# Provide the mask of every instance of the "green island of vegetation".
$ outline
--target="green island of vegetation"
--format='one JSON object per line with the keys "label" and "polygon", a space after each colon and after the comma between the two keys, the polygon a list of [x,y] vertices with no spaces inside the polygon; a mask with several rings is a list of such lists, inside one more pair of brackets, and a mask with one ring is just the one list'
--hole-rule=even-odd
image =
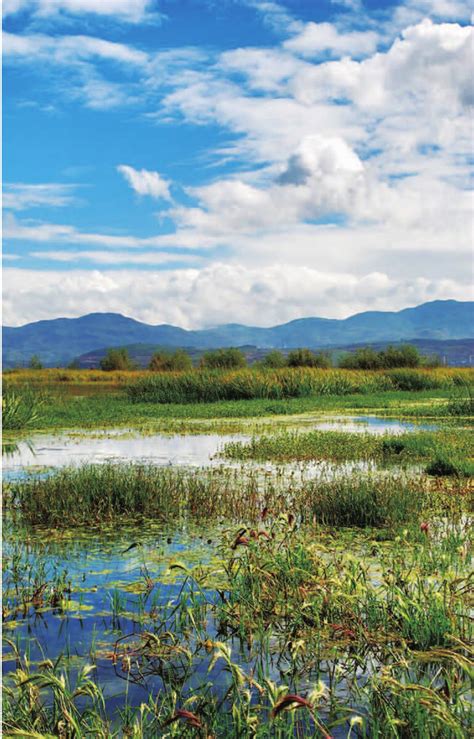
{"label": "green island of vegetation", "polygon": [[[474,454],[472,440],[474,371],[424,366],[407,347],[402,358],[387,350],[374,356],[363,351],[332,369],[325,356],[298,350],[286,357],[275,352],[250,369],[234,349],[203,354],[200,367],[193,367],[184,352],[156,354],[148,371],[133,369],[123,351],[108,356],[102,370],[28,368],[4,373],[3,412],[4,441],[3,576],[4,674],[3,733],[4,737],[119,738],[190,737],[215,738],[374,737],[385,739],[460,739],[472,733],[472,534]],[[122,457],[76,461],[75,452],[82,444],[110,438],[120,429],[130,432],[130,446],[148,434],[158,448],[166,436],[191,434],[216,436],[215,452],[205,465],[127,458],[126,440]],[[68,463],[26,464],[37,448],[53,451],[69,438]]]}

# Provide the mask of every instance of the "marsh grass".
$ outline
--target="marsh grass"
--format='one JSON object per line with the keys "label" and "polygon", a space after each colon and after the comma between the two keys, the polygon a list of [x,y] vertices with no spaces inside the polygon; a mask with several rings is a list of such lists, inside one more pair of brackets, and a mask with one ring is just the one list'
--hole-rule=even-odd
{"label": "marsh grass", "polygon": [[[351,433],[340,431],[322,431],[314,430],[309,432],[287,431],[271,435],[254,436],[249,442],[228,442],[221,453],[224,458],[244,461],[249,460],[286,462],[294,460],[306,461],[319,460],[329,460],[338,462],[350,460],[367,460],[374,459],[380,462],[401,464],[436,459],[464,459],[465,463],[451,462],[452,472],[447,474],[456,474],[456,470],[461,474],[472,474],[472,465],[467,461],[474,456],[473,435],[471,431],[461,430],[442,430],[435,432],[420,431],[394,435],[389,433],[379,436],[368,433]],[[434,461],[432,466],[435,471]]]}
{"label": "marsh grass", "polygon": [[47,401],[47,397],[44,391],[40,391],[29,386],[18,388],[11,387],[10,385],[4,385],[2,396],[2,428],[5,430],[21,430],[33,427],[41,422],[41,418]]}
{"label": "marsh grass", "polygon": [[[247,737],[290,739],[296,736],[357,736],[410,737],[458,737],[469,735],[469,642],[473,637],[470,610],[468,523],[460,509],[445,520],[444,490],[430,496],[433,525],[427,534],[414,522],[388,543],[374,539],[374,531],[346,532],[300,523],[292,507],[275,498],[275,510],[261,510],[255,525],[229,526],[221,538],[219,568],[225,576],[222,586],[215,590],[213,567],[175,565],[180,573],[180,591],[157,612],[136,616],[134,633],[119,632],[124,599],[110,587],[111,623],[117,638],[109,658],[126,684],[138,684],[144,689],[139,705],[130,704],[125,693],[119,712],[113,715],[107,707],[107,699],[95,680],[93,663],[71,673],[66,658],[31,662],[14,642],[6,643],[16,662],[16,669],[6,676],[3,719],[5,736],[80,736],[149,738],[155,736],[236,738]],[[140,598],[134,604],[128,597],[127,608],[139,609]]]}
{"label": "marsh grass", "polygon": [[129,399],[134,403],[148,402],[153,403],[207,403],[232,400],[267,399],[271,400],[315,396],[342,396],[355,393],[385,392],[392,390],[420,391],[452,387],[459,373],[447,370],[406,370],[376,371],[328,370],[304,367],[275,369],[246,369],[231,371],[211,371],[207,370],[175,373],[158,373],[140,379],[126,388]]}
{"label": "marsh grass", "polygon": [[5,489],[5,502],[12,512],[33,523],[61,527],[77,525],[98,526],[113,519],[124,520],[128,517],[157,517],[167,522],[185,517],[197,520],[257,520],[264,508],[274,510],[287,505],[301,521],[314,521],[337,526],[395,526],[408,519],[416,519],[430,503],[430,486],[423,480],[402,475],[348,474],[335,479],[307,480],[289,480],[284,476],[264,475],[244,468],[191,471],[142,465],[102,464],[60,469],[45,477],[32,476],[8,484]]}

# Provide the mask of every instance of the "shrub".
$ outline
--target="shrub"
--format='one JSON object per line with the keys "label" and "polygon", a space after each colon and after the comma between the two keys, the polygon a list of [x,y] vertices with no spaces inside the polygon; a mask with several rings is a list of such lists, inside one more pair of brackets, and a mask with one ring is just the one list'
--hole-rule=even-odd
{"label": "shrub", "polygon": [[153,354],[148,367],[152,371],[156,372],[163,371],[186,371],[192,369],[192,361],[189,355],[182,349],[178,349],[174,353],[162,351],[159,351]]}
{"label": "shrub", "polygon": [[426,473],[432,476],[441,477],[446,477],[450,476],[455,477],[470,477],[474,475],[474,464],[471,462],[449,458],[439,455],[429,463],[425,469]]}
{"label": "shrub", "polygon": [[123,348],[117,348],[115,349],[109,349],[105,357],[100,362],[100,367],[103,371],[124,370],[129,370],[134,369],[134,365],[130,357],[127,349]]}
{"label": "shrub", "polygon": [[242,351],[236,348],[224,348],[206,352],[202,357],[200,361],[200,367],[208,369],[236,369],[246,367],[246,358]]}
{"label": "shrub", "polygon": [[409,367],[413,368],[421,365],[422,359],[416,347],[408,344],[404,344],[398,346],[388,345],[385,350],[376,351],[370,347],[361,348],[342,357],[339,363],[340,368],[370,370]]}
{"label": "shrub", "polygon": [[346,369],[355,369],[372,370],[379,369],[381,366],[379,354],[369,347],[366,347],[347,354],[342,357],[339,362],[339,367]]}
{"label": "shrub", "polygon": [[418,367],[421,363],[421,357],[418,350],[415,346],[406,344],[396,347],[389,345],[385,351],[380,351],[381,366],[384,368],[412,367]]}
{"label": "shrub", "polygon": [[38,370],[43,369],[43,365],[38,355],[34,354],[30,359],[29,365],[28,365],[30,369]]}
{"label": "shrub", "polygon": [[329,368],[331,366],[331,362],[329,356],[323,352],[315,353],[307,348],[298,348],[288,353],[288,366],[293,367]]}
{"label": "shrub", "polygon": [[262,360],[259,364],[262,368],[275,369],[279,369],[285,367],[287,364],[287,360],[283,353],[277,350],[275,350],[268,353]]}

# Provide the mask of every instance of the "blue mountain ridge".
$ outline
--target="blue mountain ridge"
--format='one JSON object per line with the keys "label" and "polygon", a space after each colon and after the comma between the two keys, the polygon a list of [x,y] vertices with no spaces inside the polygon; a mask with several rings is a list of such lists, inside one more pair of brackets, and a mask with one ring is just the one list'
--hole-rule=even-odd
{"label": "blue mountain ridge", "polygon": [[66,364],[79,355],[107,346],[122,346],[140,343],[171,347],[186,347],[204,349],[228,346],[251,345],[262,348],[289,348],[303,346],[314,348],[387,341],[398,341],[418,339],[462,339],[473,336],[474,301],[437,300],[395,312],[379,311],[368,311],[356,314],[345,319],[332,319],[317,317],[298,318],[287,323],[267,328],[248,326],[236,323],[198,330],[187,330],[167,324],[150,325],[116,313],[93,313],[77,318],[60,318],[35,322],[17,327],[3,327],[3,367],[22,366],[36,353],[47,366],[60,366]]}

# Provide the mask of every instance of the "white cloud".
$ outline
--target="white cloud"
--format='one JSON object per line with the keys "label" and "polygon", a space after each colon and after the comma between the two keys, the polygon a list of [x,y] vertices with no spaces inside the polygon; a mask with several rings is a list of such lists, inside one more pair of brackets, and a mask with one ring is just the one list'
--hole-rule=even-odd
{"label": "white cloud", "polygon": [[50,36],[43,34],[26,34],[22,35],[3,32],[3,54],[7,57],[25,58],[25,62],[30,64],[35,60],[42,59],[50,64],[55,63],[59,64],[74,63],[93,58],[98,58],[130,65],[145,65],[149,60],[149,56],[144,52],[121,43],[113,42],[96,37],[83,35]]}
{"label": "white cloud", "polygon": [[365,309],[393,310],[439,298],[469,299],[470,284],[457,284],[448,279],[431,280],[423,278],[393,280],[383,273],[367,273],[358,277],[346,272],[329,273],[314,269],[284,264],[277,264],[264,270],[238,265],[217,264],[203,270],[189,269],[153,272],[118,270],[112,272],[75,270],[74,273],[5,268],[4,320],[7,325],[17,325],[25,322],[62,316],[76,316],[98,310],[120,312],[151,323],[170,323],[188,328],[220,324],[235,320],[254,325],[272,325],[292,319],[296,316],[314,316],[343,317]]}
{"label": "white cloud", "polygon": [[11,183],[4,183],[3,188],[3,207],[12,210],[22,210],[31,208],[44,206],[55,207],[63,207],[74,202],[75,198],[74,192],[77,187],[76,185],[51,183],[39,184]]}
{"label": "white cloud", "polygon": [[116,266],[121,264],[154,265],[161,265],[201,261],[200,258],[187,254],[165,253],[141,253],[139,254],[127,251],[56,251],[47,251],[30,252],[29,256],[46,260],[68,263],[73,263],[83,261],[87,261],[92,263],[112,266]]}
{"label": "white cloud", "polygon": [[137,194],[142,196],[147,195],[156,199],[172,200],[169,188],[171,184],[156,171],[150,171],[145,169],[137,170],[130,166],[126,165],[117,165],[117,171],[122,174],[130,186]]}
{"label": "white cloud", "polygon": [[326,22],[318,23],[308,22],[292,37],[284,42],[283,46],[288,50],[308,57],[317,56],[323,52],[330,52],[335,55],[365,56],[371,53],[376,49],[379,38],[378,34],[372,30],[360,31],[339,31],[334,24]]}
{"label": "white cloud", "polygon": [[29,11],[39,18],[50,18],[62,13],[74,15],[91,14],[113,18],[132,23],[144,22],[148,17],[148,12],[153,10],[154,0],[3,0],[3,16],[9,16],[21,11]]}

